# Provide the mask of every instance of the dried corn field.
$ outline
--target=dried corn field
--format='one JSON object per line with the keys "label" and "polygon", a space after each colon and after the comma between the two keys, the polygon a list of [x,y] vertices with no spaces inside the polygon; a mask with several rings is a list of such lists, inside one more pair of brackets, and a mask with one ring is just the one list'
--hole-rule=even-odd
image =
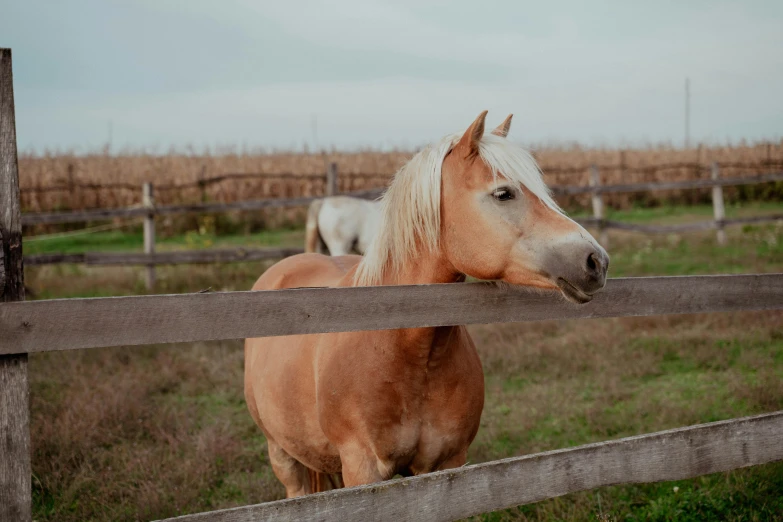
{"label": "dried corn field", "polygon": [[[99,154],[79,155],[65,154],[21,155],[19,163],[23,210],[29,212],[133,206],[140,203],[142,182],[154,182],[156,201],[160,204],[236,201],[263,198],[285,198],[320,195],[325,191],[324,172],[328,163],[337,162],[341,192],[385,186],[395,171],[409,159],[412,153],[403,151],[385,152],[364,151],[352,153],[336,152],[325,154],[283,153],[260,154],[227,152],[215,154]],[[721,175],[725,177],[754,175],[783,170],[783,142],[724,147],[700,147],[686,150],[664,147],[630,150],[588,149],[579,147],[534,149],[534,153],[550,185],[587,185],[590,164],[598,165],[603,184],[666,181],[709,178],[711,161],[721,163]],[[615,208],[626,208],[632,205],[656,205],[664,202],[693,203],[707,200],[707,191],[667,191],[651,193],[606,195],[607,203]],[[751,190],[754,196],[763,199],[781,199],[783,188],[779,184],[766,187],[727,189],[727,199],[743,197],[743,191]],[[587,205],[588,195],[561,198],[561,203],[567,207]]]}

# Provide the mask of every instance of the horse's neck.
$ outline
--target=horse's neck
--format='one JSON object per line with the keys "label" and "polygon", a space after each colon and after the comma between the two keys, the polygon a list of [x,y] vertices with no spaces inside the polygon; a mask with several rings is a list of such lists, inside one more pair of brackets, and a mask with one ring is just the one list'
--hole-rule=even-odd
{"label": "horse's neck", "polygon": [[[387,270],[380,286],[395,285],[408,285],[437,284],[461,282],[465,280],[465,275],[457,272],[440,252],[432,252],[421,254],[414,259],[409,260],[397,271]],[[396,332],[399,349],[405,352],[406,360],[427,363],[422,366],[423,370],[443,357],[452,345],[454,337],[461,327],[457,326],[446,326],[444,327],[428,327],[403,329]]]}
{"label": "horse's neck", "polygon": [[459,338],[459,330],[463,327],[457,326],[443,326],[439,327],[428,327],[404,329],[397,332],[397,342],[396,350],[403,354],[405,360],[425,371],[438,366],[441,361],[449,355]]}
{"label": "horse's neck", "polygon": [[409,259],[401,268],[396,271],[387,270],[383,278],[382,285],[417,285],[461,282],[465,280],[465,275],[458,272],[440,251],[421,254],[413,259]]}

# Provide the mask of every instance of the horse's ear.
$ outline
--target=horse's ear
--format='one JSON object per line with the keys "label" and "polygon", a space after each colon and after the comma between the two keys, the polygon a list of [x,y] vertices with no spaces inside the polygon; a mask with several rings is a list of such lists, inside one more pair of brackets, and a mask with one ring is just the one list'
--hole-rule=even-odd
{"label": "horse's ear", "polygon": [[479,143],[484,134],[485,120],[488,111],[484,110],[475,120],[466,131],[457,144],[454,149],[459,149],[463,156],[466,157],[478,154],[479,148]]}
{"label": "horse's ear", "polygon": [[513,114],[509,114],[505,120],[496,128],[492,132],[492,134],[502,137],[507,137],[510,127]]}

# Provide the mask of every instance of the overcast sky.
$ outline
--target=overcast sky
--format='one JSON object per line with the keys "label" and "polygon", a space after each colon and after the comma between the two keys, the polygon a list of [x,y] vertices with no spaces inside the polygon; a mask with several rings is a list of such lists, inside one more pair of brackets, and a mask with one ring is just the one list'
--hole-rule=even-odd
{"label": "overcast sky", "polygon": [[303,144],[344,148],[415,146],[466,127],[482,109],[490,109],[489,124],[497,124],[510,112],[516,114],[511,136],[525,143],[576,141],[593,146],[672,142],[680,146],[684,136],[684,81],[691,77],[691,134],[693,142],[780,138],[783,134],[783,1],[560,1],[330,0],[325,2],[226,0],[70,0],[66,1],[0,0],[0,46],[13,48],[18,137],[21,150],[52,148],[96,149],[107,141],[111,122],[113,148],[224,145],[301,148]]}

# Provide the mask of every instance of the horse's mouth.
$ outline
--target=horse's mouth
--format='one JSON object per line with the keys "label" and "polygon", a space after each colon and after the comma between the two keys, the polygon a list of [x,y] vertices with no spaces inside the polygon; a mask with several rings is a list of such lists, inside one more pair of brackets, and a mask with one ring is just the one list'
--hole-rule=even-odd
{"label": "horse's mouth", "polygon": [[568,300],[576,304],[584,304],[589,302],[593,299],[593,295],[588,294],[580,290],[563,278],[558,278],[557,284],[560,289],[563,296]]}

